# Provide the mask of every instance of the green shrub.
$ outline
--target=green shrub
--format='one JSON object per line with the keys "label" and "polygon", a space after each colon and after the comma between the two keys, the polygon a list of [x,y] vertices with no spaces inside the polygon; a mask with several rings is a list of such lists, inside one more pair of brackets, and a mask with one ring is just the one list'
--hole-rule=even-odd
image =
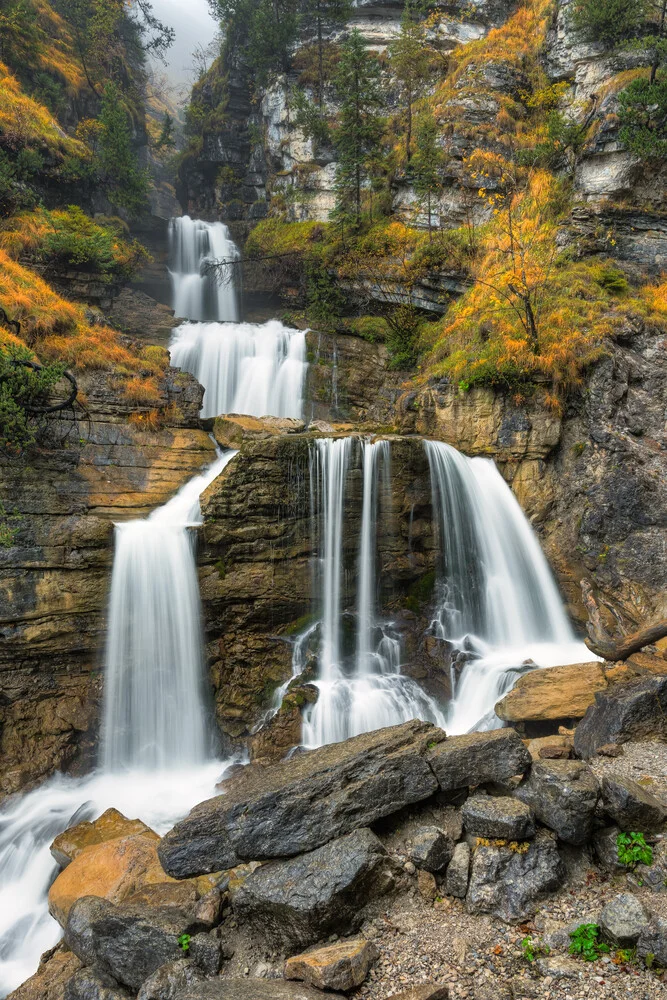
{"label": "green shrub", "polygon": [[600,940],[600,926],[594,923],[581,924],[575,931],[570,933],[571,943],[569,947],[569,954],[580,955],[587,961],[593,961],[610,952],[609,946]]}
{"label": "green shrub", "polygon": [[39,435],[39,415],[32,409],[43,404],[51,389],[61,380],[64,369],[63,364],[49,364],[37,371],[14,362],[33,359],[33,355],[27,348],[10,344],[0,348],[0,450],[11,455],[20,455],[36,443]]}
{"label": "green shrub", "polygon": [[627,88],[619,93],[618,98],[620,107],[619,114],[620,125],[619,138],[629,151],[643,159],[664,159],[667,155],[667,78],[662,77],[651,83],[647,77],[632,81]]}
{"label": "green shrub", "polygon": [[647,865],[651,865],[653,860],[653,852],[651,847],[646,842],[643,833],[632,832],[628,833],[620,832],[617,837],[617,854],[619,863],[631,867],[633,867],[640,863]]}

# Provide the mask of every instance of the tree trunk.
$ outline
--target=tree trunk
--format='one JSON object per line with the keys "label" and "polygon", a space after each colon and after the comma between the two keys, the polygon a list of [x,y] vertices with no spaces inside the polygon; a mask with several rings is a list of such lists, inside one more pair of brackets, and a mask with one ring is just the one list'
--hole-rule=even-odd
{"label": "tree trunk", "polygon": [[429,242],[433,241],[432,240],[432,232],[431,209],[431,192],[429,188],[427,196],[428,214],[428,224]]}
{"label": "tree trunk", "polygon": [[406,159],[408,165],[411,159],[411,145],[412,123],[412,91],[408,89],[407,96],[407,116],[406,139]]}
{"label": "tree trunk", "polygon": [[[667,0],[663,0],[661,10],[658,33],[658,38],[662,40],[665,30],[665,23],[667,15]],[[651,66],[650,81],[651,86],[655,81],[660,62],[660,57],[657,50]]]}
{"label": "tree trunk", "polygon": [[323,47],[322,24],[321,17],[318,10],[317,23],[318,51],[318,102],[321,113],[323,105],[323,89],[324,85],[323,66]]}
{"label": "tree trunk", "polygon": [[594,653],[611,662],[625,660],[635,653],[667,636],[667,618],[623,638],[616,639],[609,634],[605,628],[601,618],[600,611],[590,585],[586,580],[581,580],[581,586],[584,603],[588,612],[589,620],[587,628],[590,637],[584,640],[588,648]]}

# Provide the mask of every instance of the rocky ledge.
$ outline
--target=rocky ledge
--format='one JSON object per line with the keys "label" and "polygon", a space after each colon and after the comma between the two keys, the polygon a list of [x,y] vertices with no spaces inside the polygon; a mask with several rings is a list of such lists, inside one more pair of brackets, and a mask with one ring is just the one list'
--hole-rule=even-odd
{"label": "rocky ledge", "polygon": [[[199,805],[161,839],[143,825],[111,810],[94,823],[82,823],[56,838],[51,853],[63,868],[49,891],[50,910],[63,927],[64,942],[44,957],[39,972],[12,995],[12,1000],[320,1000],[347,994],[381,1000],[403,988],[402,1000],[439,1000],[470,997],[471,975],[480,977],[489,994],[474,988],[474,997],[520,998],[549,994],[539,987],[566,980],[627,974],[652,997],[665,993],[660,968],[667,965],[667,914],[663,887],[667,881],[667,783],[634,779],[632,770],[610,759],[608,745],[587,759],[544,759],[511,728],[453,737],[429,724],[415,721],[295,755],[276,764],[238,766],[219,786],[221,794]],[[623,738],[622,720],[644,719],[640,738],[667,738],[658,708],[648,709],[647,686],[654,706],[667,697],[667,676],[616,687],[599,698],[574,734],[575,752],[595,739]],[[641,759],[664,775],[667,749],[657,742],[641,744]],[[594,941],[589,963],[575,957],[583,923]],[[571,886],[577,886],[577,913],[572,911]],[[620,996],[602,989],[595,996]],[[631,724],[625,736],[638,737]]]}

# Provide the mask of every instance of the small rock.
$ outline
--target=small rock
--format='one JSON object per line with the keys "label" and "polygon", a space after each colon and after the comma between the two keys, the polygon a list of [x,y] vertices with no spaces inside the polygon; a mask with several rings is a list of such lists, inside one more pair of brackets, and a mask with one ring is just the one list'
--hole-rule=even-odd
{"label": "small rock", "polygon": [[541,747],[538,752],[539,759],[569,759],[571,756],[571,748],[567,746],[559,746],[551,744]]}
{"label": "small rock", "polygon": [[390,1000],[448,1000],[449,994],[448,988],[442,985],[424,984],[397,994],[392,994]]}
{"label": "small rock", "polygon": [[590,767],[581,761],[535,761],[529,774],[516,791],[516,797],[531,807],[537,819],[557,833],[560,839],[569,844],[580,845],[590,839],[593,831],[595,812],[599,792],[597,780]]}
{"label": "small rock", "polygon": [[612,743],[601,746],[597,748],[596,753],[600,756],[611,758],[616,758],[622,756],[624,752],[622,745]]}
{"label": "small rock", "polygon": [[535,834],[535,825],[532,811],[528,805],[516,798],[506,797],[495,797],[479,793],[468,798],[462,809],[462,817],[467,833],[476,837],[505,839],[511,841],[522,840]]}
{"label": "small rock", "polygon": [[624,776],[613,778],[605,776],[602,781],[602,804],[607,815],[616,822],[623,831],[644,831],[655,830],[663,823],[666,815],[665,810],[657,798],[643,788],[636,782]]}
{"label": "small rock", "polygon": [[649,915],[639,900],[633,895],[629,893],[621,893],[613,898],[603,909],[600,915],[600,926],[606,938],[612,943],[621,948],[633,948],[643,930],[649,923],[650,919]]}
{"label": "small rock", "polygon": [[356,988],[366,979],[370,968],[378,953],[374,945],[363,938],[348,939],[329,946],[301,954],[288,959],[283,972],[286,980],[300,980],[319,989],[338,990],[346,991]]}
{"label": "small rock", "polygon": [[580,979],[582,972],[581,963],[575,959],[565,956],[551,956],[538,958],[537,963],[537,968],[541,975],[550,977],[552,979]]}
{"label": "small rock", "polygon": [[436,826],[422,827],[413,837],[413,844],[411,852],[411,861],[419,868],[424,869],[428,872],[435,873],[443,871],[451,860],[454,850],[454,844],[445,832]]}
{"label": "small rock", "polygon": [[470,846],[464,841],[456,845],[452,859],[447,869],[445,883],[445,890],[448,895],[460,898],[465,898],[468,888],[471,851]]}
{"label": "small rock", "polygon": [[627,870],[625,866],[618,861],[618,845],[617,841],[619,833],[619,828],[615,826],[611,826],[595,831],[593,838],[593,845],[599,862],[602,868],[610,872],[619,872]]}
{"label": "small rock", "polygon": [[409,861],[404,864],[404,869],[407,874],[414,875],[416,871],[416,866],[413,862]]}
{"label": "small rock", "polygon": [[637,955],[645,960],[649,956],[653,956],[653,960],[658,966],[667,967],[667,919],[654,916],[649,923],[642,931],[637,943]]}
{"label": "small rock", "polygon": [[417,876],[417,884],[419,892],[424,899],[428,901],[433,901],[437,895],[437,886],[435,878],[433,874],[425,870],[419,870]]}

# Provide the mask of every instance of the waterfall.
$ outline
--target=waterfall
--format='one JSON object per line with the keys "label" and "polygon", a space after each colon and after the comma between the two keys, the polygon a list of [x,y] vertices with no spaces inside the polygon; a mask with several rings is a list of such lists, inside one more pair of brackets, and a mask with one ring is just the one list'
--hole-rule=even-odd
{"label": "waterfall", "polygon": [[[357,734],[419,718],[443,725],[444,717],[435,702],[413,680],[400,673],[400,640],[392,630],[392,623],[378,618],[375,579],[375,565],[377,557],[377,515],[380,468],[389,480],[390,442],[374,442],[347,437],[338,439],[319,439],[311,450],[311,487],[316,490],[320,524],[319,578],[322,613],[319,629],[312,626],[296,644],[292,673],[297,677],[304,669],[308,646],[304,639],[314,639],[317,643],[318,677],[314,682],[318,689],[318,700],[305,712],[302,738],[305,745],[311,747],[341,741]],[[343,554],[346,488],[353,454],[359,447],[362,453],[363,486],[357,567],[359,576],[354,624],[356,635],[353,652],[346,647],[344,632],[344,585]]]}
{"label": "waterfall", "polygon": [[93,819],[112,805],[131,818],[139,816],[159,834],[166,831],[198,802],[211,796],[225,764],[212,758],[202,686],[204,671],[197,573],[189,527],[201,523],[199,496],[237,453],[228,451],[185,485],[173,499],[146,519],[116,525],[116,543],[109,609],[101,769],[81,780],[56,776],[41,787],[8,804],[0,813],[0,996],[4,996],[35,972],[40,954],[55,945],[63,933],[48,912],[46,894],[58,870],[48,848],[57,833],[85,819]]}
{"label": "waterfall", "polygon": [[220,222],[210,223],[184,216],[180,218],[171,218],[169,225],[170,277],[172,285],[173,307],[177,317],[200,321],[213,320],[234,322],[238,320],[238,312],[234,282],[234,265],[230,264],[223,271],[221,276],[206,270],[206,264],[215,260],[234,260],[238,258],[238,250],[230,238],[228,228]]}
{"label": "waterfall", "polygon": [[208,757],[209,743],[202,683],[204,675],[198,579],[189,528],[202,522],[198,497],[237,453],[228,451],[183,487],[175,497],[144,520],[132,521],[116,525],[105,669],[105,697],[102,739],[102,767],[109,773],[125,767],[161,770],[174,765],[199,765]]}
{"label": "waterfall", "polygon": [[212,417],[226,413],[250,414],[259,417],[269,415],[301,418],[303,414],[303,392],[307,367],[305,332],[286,327],[276,319],[261,325],[246,323],[224,323],[185,324],[175,329],[170,345],[171,365],[193,374],[206,389],[201,416]]}
{"label": "waterfall", "polygon": [[447,730],[454,733],[500,725],[492,707],[511,686],[522,669],[591,660],[591,655],[584,644],[575,638],[554,579],[538,541],[513,494],[491,460],[479,458],[469,459],[445,443],[426,441],[424,445],[430,466],[434,527],[439,550],[438,605],[432,630],[463,653],[461,676],[452,671],[453,699],[447,711]]}

